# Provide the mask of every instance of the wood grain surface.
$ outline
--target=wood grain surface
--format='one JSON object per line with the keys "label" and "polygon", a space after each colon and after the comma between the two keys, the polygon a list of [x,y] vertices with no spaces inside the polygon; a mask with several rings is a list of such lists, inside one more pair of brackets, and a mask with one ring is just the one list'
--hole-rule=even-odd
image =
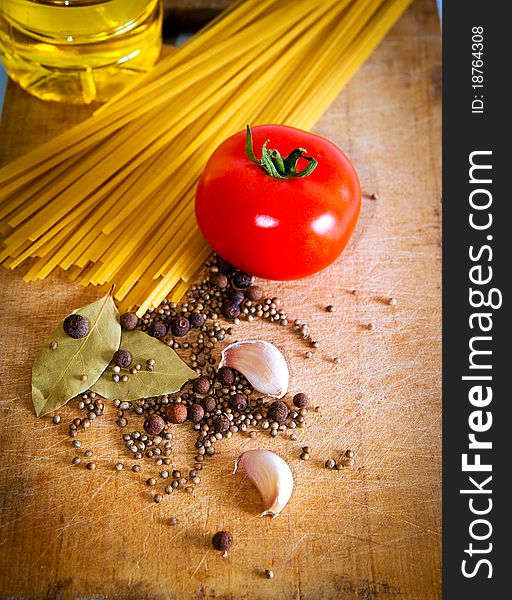
{"label": "wood grain surface", "polygon": [[[440,599],[441,525],[440,494],[441,467],[440,260],[440,28],[433,0],[417,0],[316,126],[315,131],[332,139],[351,156],[360,174],[366,195],[357,231],[341,259],[323,273],[302,282],[264,285],[267,291],[281,298],[291,318],[306,319],[321,345],[314,359],[306,360],[304,343],[288,328],[278,328],[266,322],[239,325],[236,338],[260,337],[281,346],[290,366],[291,392],[306,391],[323,410],[310,415],[296,442],[261,432],[255,440],[237,435],[221,444],[192,495],[181,493],[156,505],[143,481],[160,469],[149,465],[140,473],[113,471],[118,459],[129,465],[113,407],[81,437],[84,449],[92,448],[98,467],[94,472],[70,464],[75,453],[67,436],[67,425],[78,413],[75,400],[61,410],[62,424],[53,426],[50,418],[36,419],[30,400],[30,367],[43,340],[69,311],[98,297],[98,291],[71,283],[63,275],[26,285],[18,273],[0,269],[3,355],[0,368],[0,598],[239,599]],[[9,85],[0,135],[0,159],[2,164],[83,118],[89,110],[42,103]],[[259,518],[259,496],[243,473],[231,475],[233,462],[242,450],[258,446],[272,449],[289,461],[297,484],[285,513],[273,520]],[[192,463],[194,435],[188,426],[175,427],[175,465],[183,470]],[[225,527],[236,539],[227,559],[211,549],[211,534]],[[355,452],[355,468],[327,472],[322,463],[349,448]],[[301,445],[312,447],[311,461],[299,461]],[[263,570],[272,568],[276,578],[265,580]],[[337,306],[333,314],[323,310],[328,303]],[[168,525],[170,516],[178,519],[177,526]],[[397,306],[387,304],[390,297],[397,298]]]}

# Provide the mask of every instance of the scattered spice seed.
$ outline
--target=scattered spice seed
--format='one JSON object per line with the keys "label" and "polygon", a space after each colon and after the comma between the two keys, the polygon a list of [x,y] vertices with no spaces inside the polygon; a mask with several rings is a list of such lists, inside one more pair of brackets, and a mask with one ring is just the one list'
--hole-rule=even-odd
{"label": "scattered spice seed", "polygon": [[134,464],[132,467],[132,471],[135,472],[140,472],[142,468],[139,464]]}
{"label": "scattered spice seed", "polygon": [[290,436],[290,440],[295,441],[299,440],[298,439],[298,435],[294,433],[293,432]]}
{"label": "scattered spice seed", "polygon": [[55,415],[52,420],[54,424],[59,424],[61,420],[61,416],[59,415]]}
{"label": "scattered spice seed", "polygon": [[371,322],[367,324],[367,329],[371,331],[375,330],[375,326],[374,323]]}
{"label": "scattered spice seed", "polygon": [[120,349],[115,352],[113,357],[113,361],[115,365],[121,368],[125,368],[129,367],[132,362],[132,355],[128,350],[124,349]]}
{"label": "scattered spice seed", "polygon": [[85,381],[84,382],[88,380],[88,375],[86,374],[82,374],[80,377],[81,381]]}
{"label": "scattered spice seed", "polygon": [[320,413],[321,412],[321,408],[320,406],[316,406],[314,409],[314,410],[316,413]]}
{"label": "scattered spice seed", "polygon": [[312,359],[314,355],[311,351],[307,351],[305,355],[307,359]]}
{"label": "scattered spice seed", "polygon": [[193,391],[199,394],[203,395],[208,393],[210,389],[211,385],[209,380],[207,376],[202,376],[194,380],[192,387]]}
{"label": "scattered spice seed", "polygon": [[304,393],[297,393],[293,398],[293,403],[296,407],[301,408],[305,408],[308,406],[309,402],[308,396]]}
{"label": "scattered spice seed", "polygon": [[182,403],[172,403],[167,408],[167,417],[170,422],[174,424],[179,424],[185,422],[187,419],[188,413],[186,405]]}
{"label": "scattered spice seed", "polygon": [[74,339],[79,339],[85,337],[89,333],[90,325],[89,320],[85,317],[81,315],[77,314],[74,314],[67,316],[63,323],[63,328],[65,333],[70,337]]}
{"label": "scattered spice seed", "polygon": [[118,471],[122,471],[124,467],[123,463],[117,463],[115,466],[115,470]]}
{"label": "scattered spice seed", "polygon": [[49,348],[52,350],[56,350],[58,346],[58,343],[56,341],[52,341],[49,345]]}
{"label": "scattered spice seed", "polygon": [[121,417],[117,419],[116,424],[120,427],[125,427],[128,423],[127,419],[123,417]]}
{"label": "scattered spice seed", "polygon": [[329,306],[326,306],[326,311],[330,313],[335,312],[335,306],[331,305],[327,305]]}
{"label": "scattered spice seed", "polygon": [[347,451],[346,449],[345,456],[349,458],[353,458],[354,456],[354,452],[352,450],[348,449]]}
{"label": "scattered spice seed", "polygon": [[96,464],[94,462],[90,462],[86,464],[86,468],[90,470],[95,470],[96,468]]}
{"label": "scattered spice seed", "polygon": [[338,357],[334,357],[333,359],[333,363],[338,364],[340,364],[341,363],[341,359]]}
{"label": "scattered spice seed", "polygon": [[268,409],[268,415],[270,419],[278,423],[284,423],[288,417],[289,413],[289,409],[286,403],[282,401],[277,400],[270,405]]}
{"label": "scattered spice seed", "polygon": [[84,455],[87,457],[91,457],[93,455],[93,451],[92,450],[89,450],[85,451]]}
{"label": "scattered spice seed", "polygon": [[395,297],[391,297],[388,301],[388,304],[391,306],[396,306],[398,302],[396,298]]}
{"label": "scattered spice seed", "polygon": [[131,331],[135,329],[139,324],[139,319],[135,313],[131,312],[128,312],[121,315],[120,320],[121,327],[127,331]]}
{"label": "scattered spice seed", "polygon": [[127,382],[128,380],[128,375],[124,374],[126,375],[122,375],[120,379],[122,383],[123,382]]}
{"label": "scattered spice seed", "polygon": [[310,454],[306,452],[302,452],[300,455],[300,459],[305,460],[309,460],[310,458]]}
{"label": "scattered spice seed", "polygon": [[329,459],[325,461],[325,468],[330,470],[334,469],[336,463],[335,460],[331,459]]}
{"label": "scattered spice seed", "polygon": [[155,503],[157,503],[157,504],[162,502],[163,498],[162,494],[158,493],[156,494],[155,494],[153,498]]}
{"label": "scattered spice seed", "polygon": [[72,460],[72,464],[75,465],[79,465],[81,462],[81,458],[77,456],[75,456]]}
{"label": "scattered spice seed", "polygon": [[378,194],[374,193],[370,194],[369,198],[372,200],[378,200],[379,198]]}
{"label": "scattered spice seed", "polygon": [[265,577],[268,579],[273,579],[275,575],[273,571],[268,569],[266,569],[265,572]]}
{"label": "scattered spice seed", "polygon": [[232,534],[227,531],[217,531],[212,538],[212,544],[215,549],[219,551],[224,552],[224,556],[227,556],[227,550],[231,547],[233,540]]}
{"label": "scattered spice seed", "polygon": [[173,526],[177,525],[178,521],[178,519],[174,517],[173,517],[169,519],[169,525]]}
{"label": "scattered spice seed", "polygon": [[143,427],[147,434],[154,436],[157,436],[164,430],[165,426],[165,422],[163,418],[159,415],[155,414],[151,414],[145,421]]}
{"label": "scattered spice seed", "polygon": [[153,478],[148,478],[146,481],[146,485],[151,486],[157,485],[156,484],[156,480]]}

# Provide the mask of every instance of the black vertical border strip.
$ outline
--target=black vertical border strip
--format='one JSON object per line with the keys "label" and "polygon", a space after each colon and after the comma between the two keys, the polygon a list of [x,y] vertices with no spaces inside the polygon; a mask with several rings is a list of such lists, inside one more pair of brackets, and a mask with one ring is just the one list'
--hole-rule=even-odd
{"label": "black vertical border strip", "polygon": [[[512,372],[512,353],[509,343],[512,331],[509,309],[509,289],[512,231],[509,224],[512,203],[511,192],[504,187],[512,170],[512,150],[505,145],[511,128],[512,103],[509,97],[511,47],[508,2],[466,0],[462,2],[445,0],[443,9],[443,352],[443,599],[498,599],[512,596],[504,577],[510,572],[506,542],[512,529],[511,502],[506,490],[512,481],[508,447],[504,443],[507,436],[512,439],[510,428],[510,408],[512,396],[507,380],[507,371]],[[469,369],[469,339],[476,335],[493,336],[484,345],[493,352],[484,358],[492,363],[492,382],[493,398],[489,406],[479,410],[492,412],[492,426],[488,432],[475,434],[478,439],[492,441],[492,450],[468,450],[469,416],[476,409],[468,400],[469,389],[478,382],[463,381],[461,376],[485,373]],[[469,225],[469,196],[476,187],[485,187],[492,195],[492,225],[487,231],[476,231]],[[470,152],[492,150],[492,156],[479,160],[492,163],[492,184],[478,186],[469,182]],[[483,91],[472,89],[472,27],[483,27]],[[504,298],[501,308],[470,308],[469,287],[487,292],[493,287],[501,290]],[[475,453],[481,453],[481,462],[492,465],[492,473],[462,473],[462,456],[468,452],[471,462]],[[484,311],[492,314],[492,330],[486,334],[470,329],[471,313]],[[492,535],[486,540],[472,540],[470,533],[471,522],[479,518],[488,520],[492,526]],[[493,280],[486,286],[474,286],[469,279],[469,269],[480,263],[486,275],[489,264],[493,271]],[[493,481],[485,489],[492,489],[492,494],[461,494],[460,490],[473,488],[469,476],[480,482],[490,475]],[[470,261],[469,247],[474,246],[474,253],[485,244],[492,246],[492,261],[487,250],[480,261]],[[492,565],[492,577],[488,578],[488,565],[481,563],[473,577],[465,577],[462,572],[462,561],[467,559],[466,570],[473,573],[479,559],[488,559]],[[469,499],[474,497],[474,508],[488,508],[488,498],[492,498],[492,511],[486,516],[471,514]],[[482,94],[484,103],[484,114],[472,114],[472,100]],[[476,535],[485,536],[489,529],[481,522],[472,529]],[[467,551],[471,545],[481,553],[470,555]],[[476,216],[483,220],[488,211],[480,211]]]}

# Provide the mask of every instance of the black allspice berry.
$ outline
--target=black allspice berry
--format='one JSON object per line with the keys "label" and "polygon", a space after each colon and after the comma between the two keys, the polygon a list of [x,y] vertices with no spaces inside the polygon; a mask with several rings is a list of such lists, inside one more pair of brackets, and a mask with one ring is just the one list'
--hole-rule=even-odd
{"label": "black allspice berry", "polygon": [[202,376],[194,380],[192,387],[194,392],[198,394],[206,394],[209,392],[211,385],[209,380],[207,376]]}
{"label": "black allspice berry", "polygon": [[165,423],[164,419],[160,416],[155,414],[150,414],[143,425],[145,431],[150,435],[154,436],[158,436],[162,432],[165,427]]}
{"label": "black allspice berry", "polygon": [[246,288],[251,285],[253,281],[253,277],[247,273],[241,271],[237,271],[232,278],[232,282],[235,287],[240,288]]}
{"label": "black allspice berry", "polygon": [[220,273],[227,275],[230,275],[236,269],[232,265],[223,259],[219,257],[218,260],[217,265]]}
{"label": "black allspice berry", "polygon": [[199,404],[195,403],[188,407],[188,420],[195,424],[199,423],[203,418],[205,414],[204,407]]}
{"label": "black allspice berry", "polygon": [[241,312],[240,305],[231,303],[227,303],[222,306],[222,313],[225,318],[229,320],[234,320],[240,316]]}
{"label": "black allspice berry", "polygon": [[213,275],[212,276],[210,280],[212,284],[216,287],[221,288],[221,289],[226,288],[229,282],[227,277],[224,273],[218,273]]}
{"label": "black allspice berry", "polygon": [[85,337],[88,333],[90,328],[90,324],[88,319],[81,315],[77,314],[74,314],[67,316],[63,323],[63,328],[65,333],[70,337],[75,339],[79,339]]}
{"label": "black allspice berry", "polygon": [[205,317],[201,314],[195,312],[190,314],[189,319],[189,320],[191,327],[196,328],[200,328],[204,325],[205,321]]}
{"label": "black allspice berry", "polygon": [[210,413],[214,411],[216,407],[217,404],[216,399],[210,396],[207,396],[201,400],[201,403],[205,411],[206,412]]}
{"label": "black allspice berry", "polygon": [[235,372],[231,368],[225,367],[221,367],[217,373],[216,378],[218,382],[225,386],[229,386],[233,384],[235,380]]}
{"label": "black allspice berry", "polygon": [[170,329],[172,334],[177,337],[181,337],[186,335],[190,329],[190,322],[186,317],[182,316],[175,316],[170,321]]}
{"label": "black allspice berry", "polygon": [[262,299],[263,297],[263,289],[259,286],[253,285],[251,285],[246,288],[245,292],[248,299],[252,301],[258,301]]}
{"label": "black allspice berry", "polygon": [[239,412],[245,410],[247,407],[247,399],[245,395],[237,393],[230,397],[229,402],[231,409]]}
{"label": "black allspice berry", "polygon": [[293,398],[293,402],[296,407],[301,408],[306,408],[308,405],[309,401],[308,396],[304,393],[297,393]]}
{"label": "black allspice berry", "polygon": [[278,423],[283,423],[287,418],[289,414],[289,409],[286,403],[278,400],[274,402],[269,406],[268,411],[268,417],[269,419]]}
{"label": "black allspice berry", "polygon": [[132,362],[132,357],[131,353],[127,350],[123,349],[118,349],[114,354],[113,360],[114,364],[122,368],[128,368]]}
{"label": "black allspice berry", "polygon": [[223,433],[229,430],[230,426],[230,421],[226,414],[221,414],[213,419],[213,424],[214,430],[218,433]]}
{"label": "black allspice berry", "polygon": [[220,531],[215,533],[212,539],[212,544],[215,549],[219,551],[225,552],[231,547],[233,540],[232,534],[226,531]]}
{"label": "black allspice berry", "polygon": [[131,312],[127,312],[120,316],[120,323],[123,329],[130,331],[134,330],[139,324],[139,319],[135,313]]}
{"label": "black allspice berry", "polygon": [[239,305],[243,302],[245,298],[245,294],[242,291],[238,290],[237,291],[233,291],[228,297],[228,304],[235,304]]}
{"label": "black allspice berry", "polygon": [[167,328],[165,324],[161,322],[157,322],[153,321],[149,326],[148,333],[152,336],[159,339],[164,338],[167,333]]}

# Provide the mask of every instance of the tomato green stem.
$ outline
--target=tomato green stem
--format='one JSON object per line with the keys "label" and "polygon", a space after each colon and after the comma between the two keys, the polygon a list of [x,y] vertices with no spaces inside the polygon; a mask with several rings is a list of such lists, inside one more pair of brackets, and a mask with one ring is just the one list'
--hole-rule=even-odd
{"label": "tomato green stem", "polygon": [[[260,160],[254,154],[252,134],[249,124],[246,128],[246,143],[245,147],[248,158],[266,171],[268,175],[278,179],[297,178],[305,177],[311,174],[318,164],[314,158],[306,155],[307,150],[303,148],[296,148],[284,159],[277,149],[268,149],[267,145],[270,140],[266,140],[262,147],[262,156]],[[309,164],[302,170],[297,172],[297,163],[300,158],[307,160]]]}

